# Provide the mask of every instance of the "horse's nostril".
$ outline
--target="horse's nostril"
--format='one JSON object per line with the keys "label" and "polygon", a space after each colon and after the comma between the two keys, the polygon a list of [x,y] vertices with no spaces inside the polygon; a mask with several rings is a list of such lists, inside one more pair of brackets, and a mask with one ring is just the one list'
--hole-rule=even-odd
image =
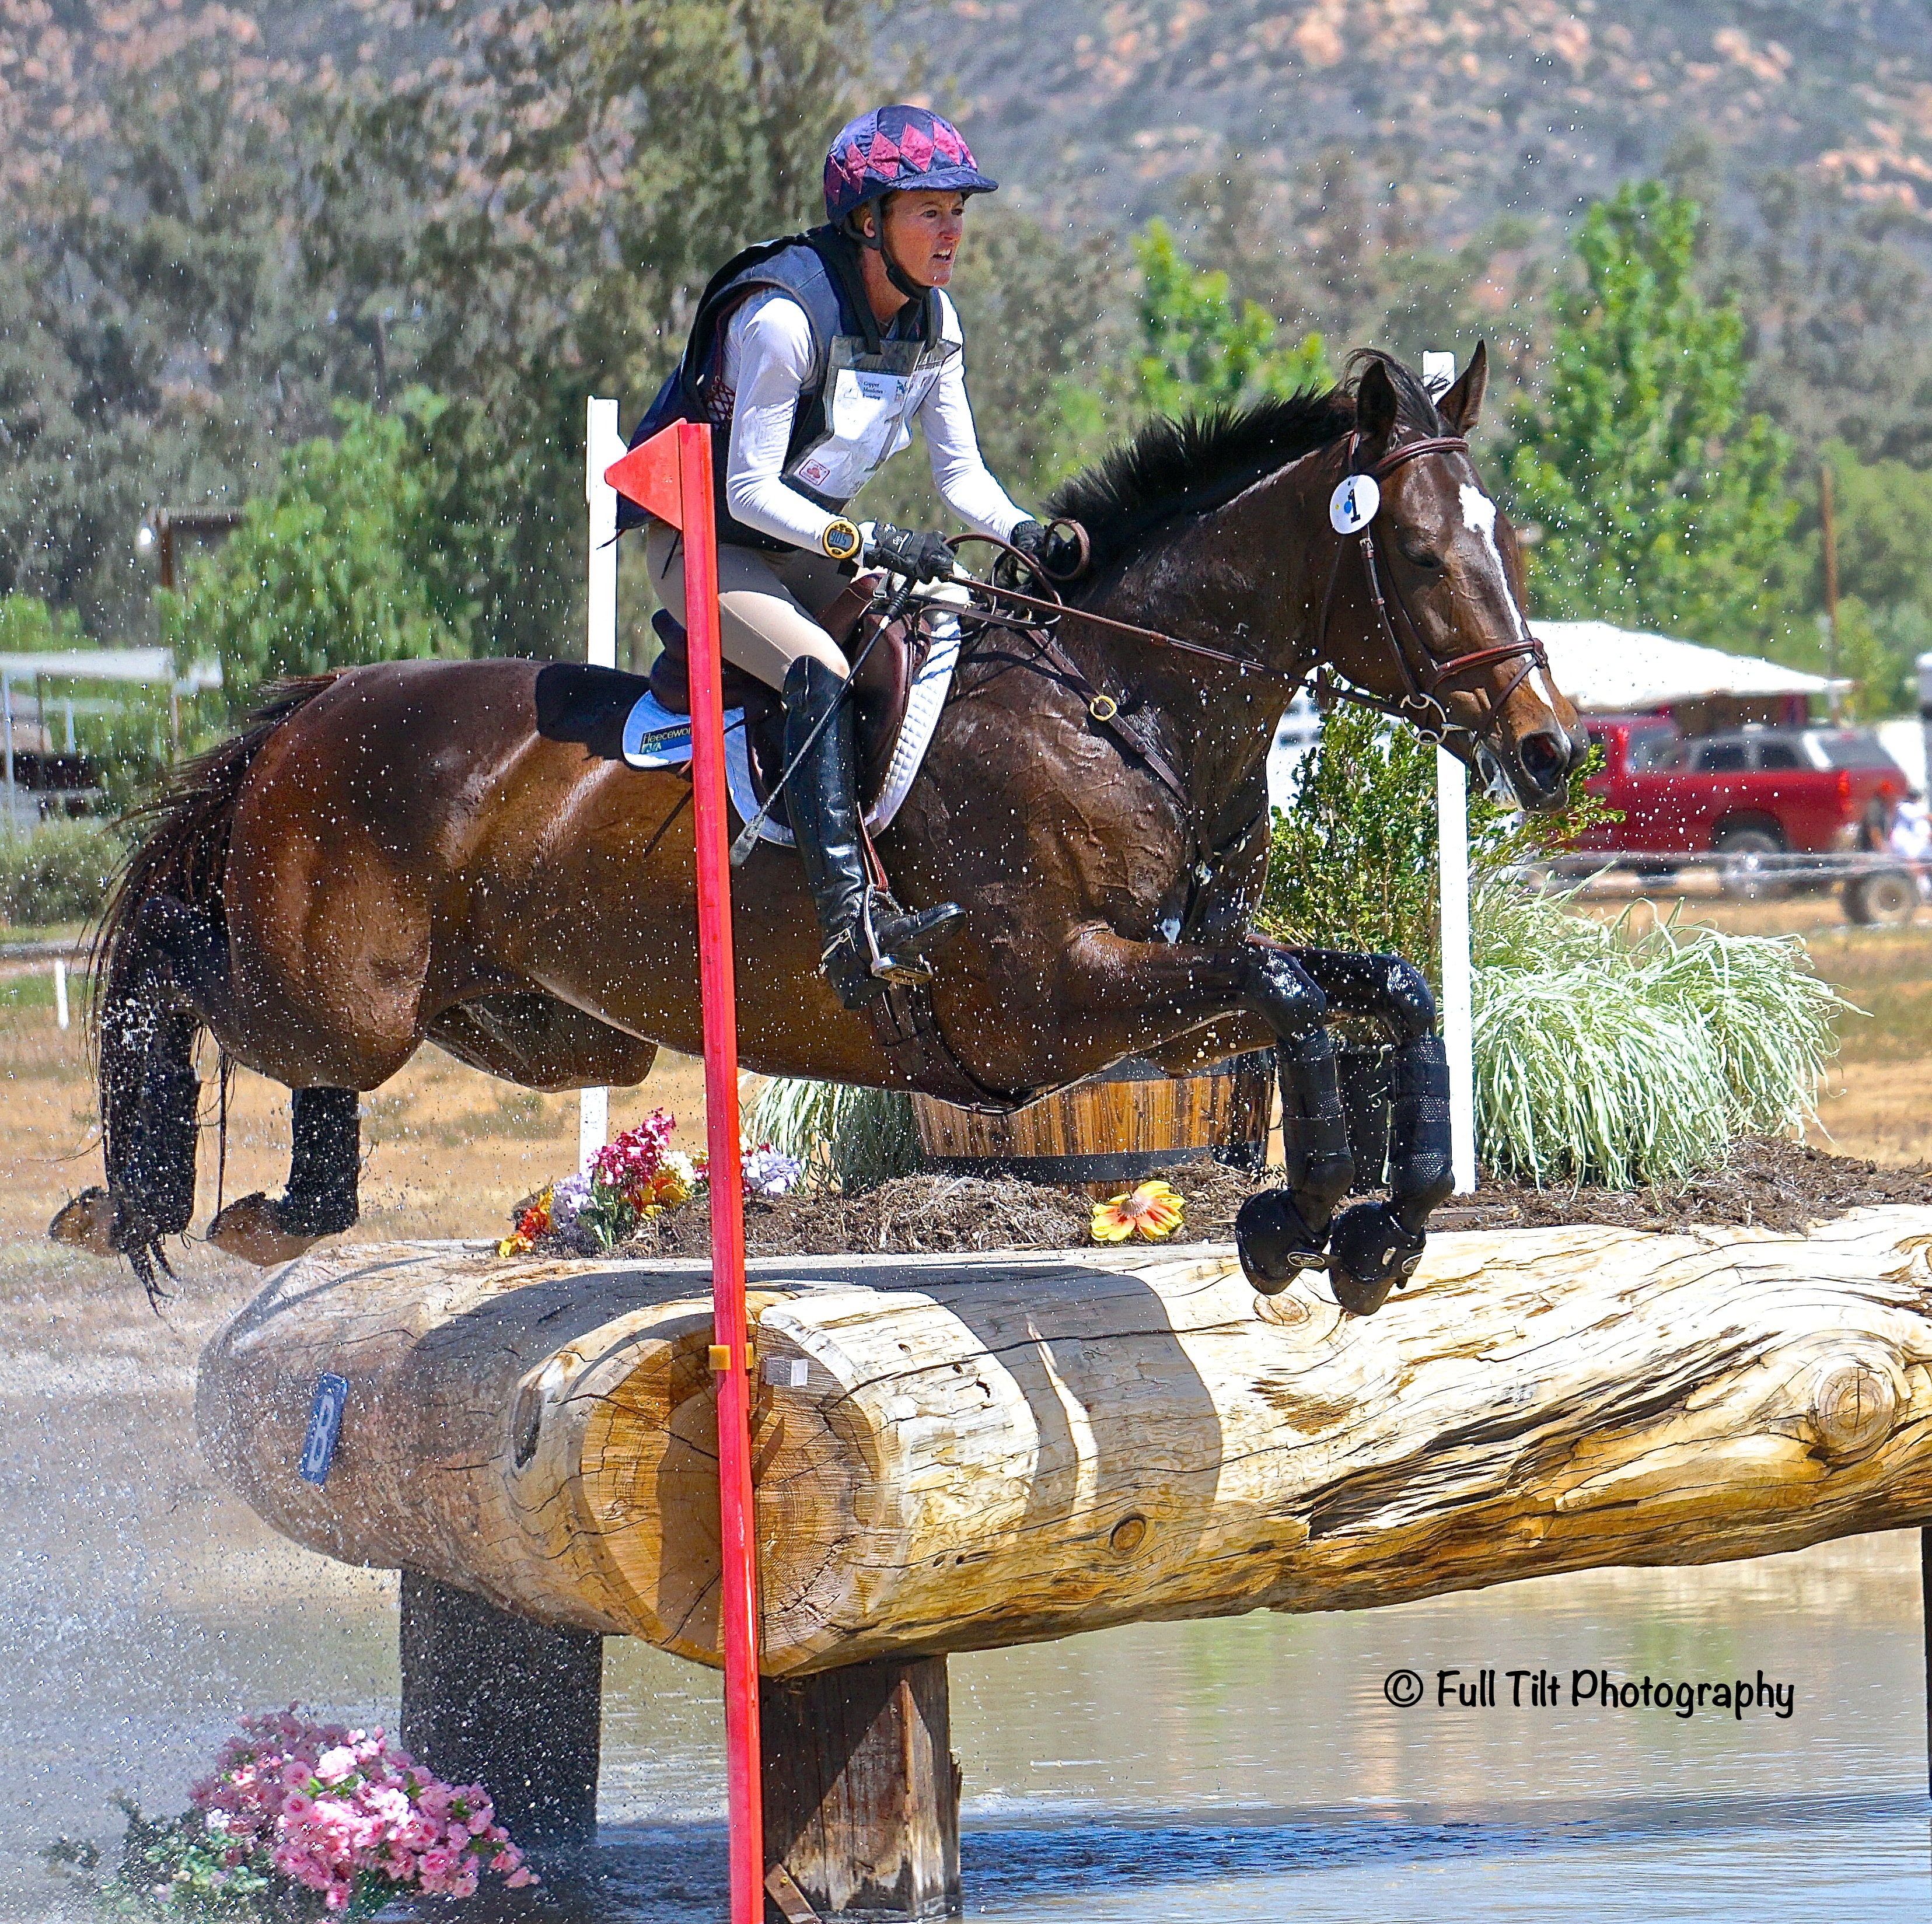
{"label": "horse's nostril", "polygon": [[1517,747],[1520,763],[1527,778],[1539,789],[1548,793],[1563,784],[1571,763],[1571,745],[1568,738],[1548,731],[1540,731],[1523,737]]}

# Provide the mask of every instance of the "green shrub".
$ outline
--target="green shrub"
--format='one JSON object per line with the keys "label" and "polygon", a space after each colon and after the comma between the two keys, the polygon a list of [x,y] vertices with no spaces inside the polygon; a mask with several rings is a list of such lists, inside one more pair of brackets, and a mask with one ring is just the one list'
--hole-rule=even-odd
{"label": "green shrub", "polygon": [[113,829],[98,820],[53,821],[26,833],[0,833],[0,919],[16,925],[39,925],[92,919],[99,915],[127,855],[124,845]]}
{"label": "green shrub", "polygon": [[53,610],[41,600],[25,593],[0,593],[0,649],[10,652],[56,652],[81,649],[90,645],[73,610]]}
{"label": "green shrub", "polygon": [[766,1083],[754,1102],[747,1125],[751,1137],[802,1161],[811,1185],[851,1194],[917,1171],[920,1155],[910,1096],[902,1093],[791,1078],[776,1078]]}
{"label": "green shrub", "polygon": [[425,390],[410,389],[387,414],[358,403],[339,403],[340,438],[315,437],[285,452],[278,476],[248,502],[242,521],[220,551],[198,568],[184,594],[160,597],[162,634],[183,662],[214,655],[224,668],[224,699],[232,717],[247,712],[265,685],[277,679],[381,661],[468,654],[474,608],[430,455],[443,403]]}
{"label": "green shrub", "polygon": [[1526,894],[1504,883],[1480,888],[1472,910],[1476,1128],[1480,1152],[1492,1168],[1538,1181],[1594,1181],[1618,1188],[1678,1179],[1722,1164],[1731,1143],[1745,1134],[1797,1132],[1812,1116],[1819,1078],[1837,1047],[1834,1020],[1850,1005],[1812,974],[1801,938],[1737,936],[1664,922],[1639,933],[1628,915],[1610,925],[1570,913],[1562,898]]}
{"label": "green shrub", "polygon": [[[1402,955],[1438,979],[1436,747],[1414,730],[1357,706],[1343,705],[1327,716],[1318,742],[1304,759],[1290,807],[1274,811],[1268,874],[1256,925],[1265,933],[1300,945]],[[1569,805],[1557,813],[1532,817],[1499,806],[1472,784],[1467,817],[1472,867],[1478,876],[1531,859],[1576,834],[1601,814],[1600,805],[1581,787],[1587,770],[1573,777]]]}

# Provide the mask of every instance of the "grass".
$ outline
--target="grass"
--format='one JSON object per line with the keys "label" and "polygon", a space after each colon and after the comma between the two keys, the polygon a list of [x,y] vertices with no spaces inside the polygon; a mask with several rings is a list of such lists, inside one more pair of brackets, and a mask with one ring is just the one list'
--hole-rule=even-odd
{"label": "grass", "polygon": [[[51,1012],[56,1006],[56,992],[51,964],[44,964],[0,975],[0,1010],[27,1011],[44,1010]],[[85,972],[71,969],[67,978],[70,1017],[76,1026],[84,1021],[92,979]]]}
{"label": "grass", "polygon": [[1730,1142],[1746,1134],[1799,1134],[1814,1116],[1820,1081],[1837,1050],[1836,1020],[1852,1006],[1812,971],[1801,937],[1735,934],[1666,921],[1640,928],[1628,915],[1611,924],[1570,913],[1563,901],[1496,886],[1482,892],[1474,907],[1474,1003],[1478,1139],[1490,1166],[1543,1181],[1592,1179],[1620,1188],[1682,1178],[1723,1163]]}
{"label": "grass", "polygon": [[775,1078],[761,1088],[747,1122],[750,1135],[805,1163],[808,1180],[816,1186],[853,1194],[917,1170],[918,1146],[910,1098],[905,1095],[791,1078]]}

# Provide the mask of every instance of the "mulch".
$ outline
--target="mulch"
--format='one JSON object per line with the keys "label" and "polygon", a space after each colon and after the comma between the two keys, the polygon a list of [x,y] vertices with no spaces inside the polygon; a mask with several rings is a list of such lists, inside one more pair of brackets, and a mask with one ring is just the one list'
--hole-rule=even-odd
{"label": "mulch", "polygon": [[[1694,1227],[1754,1226],[1794,1233],[1862,1207],[1892,1203],[1932,1206],[1932,1166],[1892,1170],[1778,1139],[1752,1138],[1736,1143],[1727,1165],[1681,1185],[1631,1191],[1536,1186],[1485,1176],[1476,1196],[1445,1205],[1431,1220],[1436,1230],[1594,1224],[1663,1232]],[[1078,1191],[1015,1181],[919,1174],[858,1194],[748,1199],[745,1213],[748,1253],[754,1256],[947,1253],[997,1250],[1056,1250],[1088,1247],[1091,1199]],[[1235,1214],[1248,1194],[1280,1177],[1255,1177],[1208,1161],[1184,1163],[1161,1173],[1184,1197],[1186,1220],[1166,1246],[1232,1240]],[[709,1209],[700,1202],[657,1218],[617,1252],[638,1259],[709,1255]],[[568,1236],[544,1239],[546,1253],[595,1253],[587,1235],[580,1250]]]}

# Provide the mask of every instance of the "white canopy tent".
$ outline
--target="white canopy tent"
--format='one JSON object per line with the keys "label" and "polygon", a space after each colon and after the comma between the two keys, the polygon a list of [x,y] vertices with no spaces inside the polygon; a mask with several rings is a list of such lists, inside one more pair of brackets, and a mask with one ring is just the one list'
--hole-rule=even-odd
{"label": "white canopy tent", "polygon": [[1642,631],[1624,630],[1603,621],[1536,621],[1532,626],[1546,647],[1556,684],[1580,709],[1592,713],[1644,712],[1714,697],[1742,698],[1825,695],[1851,685],[1762,660]]}

